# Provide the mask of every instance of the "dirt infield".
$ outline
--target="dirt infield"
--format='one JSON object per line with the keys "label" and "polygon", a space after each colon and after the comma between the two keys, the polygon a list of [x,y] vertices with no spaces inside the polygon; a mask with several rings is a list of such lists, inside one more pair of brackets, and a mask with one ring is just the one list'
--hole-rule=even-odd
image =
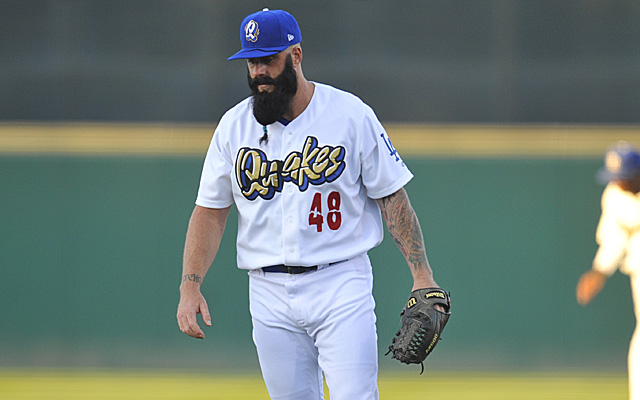
{"label": "dirt infield", "polygon": [[[177,399],[204,400],[251,400],[268,399],[268,395],[260,376],[180,371],[174,372],[112,371],[16,370],[0,370],[0,399],[7,400],[116,400],[170,400]],[[455,400],[469,399],[482,400],[591,400],[622,400],[627,398],[627,379],[625,374],[563,373],[533,374],[513,373],[444,373],[419,375],[409,371],[402,375],[381,372],[379,384],[380,400],[405,400],[414,396]]]}

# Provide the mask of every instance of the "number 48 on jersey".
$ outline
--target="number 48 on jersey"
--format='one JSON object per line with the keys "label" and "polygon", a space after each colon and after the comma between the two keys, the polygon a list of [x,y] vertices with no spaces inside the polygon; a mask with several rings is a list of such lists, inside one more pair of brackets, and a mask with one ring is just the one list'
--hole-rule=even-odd
{"label": "number 48 on jersey", "polygon": [[[336,230],[340,228],[342,220],[340,209],[341,201],[340,193],[336,191],[332,191],[326,198],[326,205],[328,210],[327,219],[327,225],[330,230]],[[324,223],[323,208],[323,195],[319,192],[315,194],[311,204],[309,215],[309,225],[311,226],[315,225],[318,232],[322,232]]]}

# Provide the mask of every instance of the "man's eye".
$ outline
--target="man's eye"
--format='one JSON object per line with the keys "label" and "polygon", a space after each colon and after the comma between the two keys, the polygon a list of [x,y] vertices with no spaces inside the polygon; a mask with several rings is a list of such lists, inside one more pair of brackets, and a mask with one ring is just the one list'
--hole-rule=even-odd
{"label": "man's eye", "polygon": [[248,63],[251,65],[270,65],[271,63],[275,58],[276,57],[270,56],[266,56],[268,57],[264,57],[248,59]]}

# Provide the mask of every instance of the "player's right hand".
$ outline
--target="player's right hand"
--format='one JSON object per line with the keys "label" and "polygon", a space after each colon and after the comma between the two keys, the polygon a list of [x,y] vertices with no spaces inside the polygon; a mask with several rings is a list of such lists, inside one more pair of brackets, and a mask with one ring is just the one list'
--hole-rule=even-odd
{"label": "player's right hand", "polygon": [[205,335],[198,323],[196,315],[200,313],[206,326],[212,326],[211,318],[206,300],[199,290],[181,290],[180,300],[177,312],[177,321],[181,331],[189,336],[200,339],[204,339]]}
{"label": "player's right hand", "polygon": [[607,277],[600,272],[593,270],[589,270],[580,277],[576,290],[576,297],[579,304],[584,305],[588,304],[602,289],[606,283]]}

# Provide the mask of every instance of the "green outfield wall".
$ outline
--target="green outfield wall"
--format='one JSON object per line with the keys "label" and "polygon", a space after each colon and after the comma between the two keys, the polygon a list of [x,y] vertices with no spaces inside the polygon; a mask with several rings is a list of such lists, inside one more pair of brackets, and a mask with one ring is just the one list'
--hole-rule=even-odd
{"label": "green outfield wall", "polygon": [[[29,152],[4,153],[0,158],[0,366],[30,366],[258,368],[253,347],[247,297],[247,274],[235,268],[235,212],[231,214],[219,256],[202,286],[214,316],[205,341],[188,338],[179,331],[175,321],[183,241],[196,193],[205,149],[198,154],[106,155]],[[412,154],[404,159],[416,176],[407,188],[421,222],[431,263],[438,283],[452,293],[453,315],[427,368],[474,369],[625,369],[628,343],[635,325],[628,278],[616,272],[596,301],[586,307],[577,306],[574,293],[578,276],[589,267],[596,248],[594,233],[600,210],[599,197],[602,189],[593,178],[602,161],[599,153],[548,157],[542,151],[536,155],[487,156],[427,155]],[[410,273],[388,235],[383,244],[371,252],[374,267],[380,349],[383,354],[399,323],[399,312],[411,288]],[[381,355],[382,368],[398,367]]]}

